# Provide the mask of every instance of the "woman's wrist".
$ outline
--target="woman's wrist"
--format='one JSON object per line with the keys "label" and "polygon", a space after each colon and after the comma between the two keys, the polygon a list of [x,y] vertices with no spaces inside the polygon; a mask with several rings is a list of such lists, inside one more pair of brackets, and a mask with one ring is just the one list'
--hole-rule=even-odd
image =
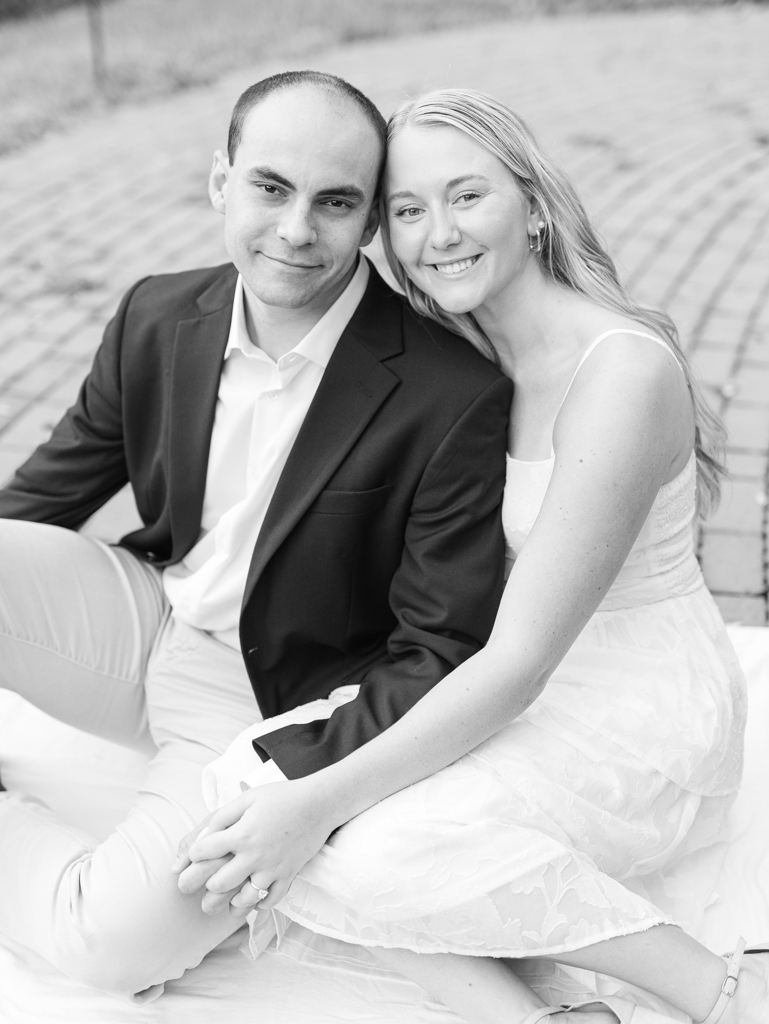
{"label": "woman's wrist", "polygon": [[359,787],[351,787],[349,784],[346,760],[329,766],[301,780],[306,785],[308,796],[312,803],[319,811],[328,827],[329,835],[359,813],[369,804],[359,806],[361,794],[357,791]]}

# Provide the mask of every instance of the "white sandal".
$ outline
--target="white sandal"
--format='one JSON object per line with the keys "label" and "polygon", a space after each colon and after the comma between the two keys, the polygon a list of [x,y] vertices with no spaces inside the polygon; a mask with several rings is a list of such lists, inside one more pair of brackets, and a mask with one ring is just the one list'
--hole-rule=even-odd
{"label": "white sandal", "polygon": [[724,958],[727,964],[727,974],[722,986],[721,992],[713,1009],[701,1024],[718,1024],[726,1009],[730,1000],[737,990],[740,967],[743,954],[754,954],[769,953],[769,943],[765,943],[758,947],[746,948],[746,940],[741,936],[732,954]]}

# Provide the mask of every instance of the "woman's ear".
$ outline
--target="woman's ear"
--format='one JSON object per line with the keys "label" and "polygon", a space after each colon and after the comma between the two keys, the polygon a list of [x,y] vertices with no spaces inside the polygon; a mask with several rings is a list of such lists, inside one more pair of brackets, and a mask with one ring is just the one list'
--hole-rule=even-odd
{"label": "woman's ear", "polygon": [[211,202],[215,210],[222,214],[226,214],[226,194],[230,168],[228,157],[223,151],[217,150],[214,155],[213,163],[209,178],[208,189]]}
{"label": "woman's ear", "polygon": [[528,212],[527,225],[530,234],[534,235],[539,226],[540,231],[544,226],[544,220],[540,206],[538,201],[535,197],[531,196],[528,201]]}

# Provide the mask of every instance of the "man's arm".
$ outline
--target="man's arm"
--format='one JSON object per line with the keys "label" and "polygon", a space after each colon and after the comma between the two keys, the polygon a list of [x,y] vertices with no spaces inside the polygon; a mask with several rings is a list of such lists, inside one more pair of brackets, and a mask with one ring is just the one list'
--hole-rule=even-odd
{"label": "man's arm", "polygon": [[505,474],[506,435],[513,384],[501,377],[480,394],[451,429],[425,471],[410,512],[402,561],[390,587],[390,603],[398,622],[388,641],[388,660],[372,667],[364,678],[357,698],[336,710],[328,720],[285,727],[255,740],[261,755],[273,759],[289,779],[303,777],[336,762],[392,725],[451,670],[478,651],[488,639],[503,589],[504,549],[500,510]]}
{"label": "man's arm", "polygon": [[124,485],[128,478],[124,454],[120,370],[120,347],[126,311],[137,284],[123,299],[115,316],[107,326],[92,367],[82,386],[77,400],[55,427],[49,440],[39,446],[0,492],[0,518],[21,519],[76,529]]}

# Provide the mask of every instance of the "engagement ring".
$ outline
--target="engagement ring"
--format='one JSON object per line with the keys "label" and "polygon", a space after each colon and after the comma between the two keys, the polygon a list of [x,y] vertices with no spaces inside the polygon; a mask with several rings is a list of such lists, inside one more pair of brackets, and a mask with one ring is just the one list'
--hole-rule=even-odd
{"label": "engagement ring", "polygon": [[249,877],[249,884],[255,889],[258,896],[258,900],[261,901],[265,899],[268,895],[269,891],[258,886]]}

